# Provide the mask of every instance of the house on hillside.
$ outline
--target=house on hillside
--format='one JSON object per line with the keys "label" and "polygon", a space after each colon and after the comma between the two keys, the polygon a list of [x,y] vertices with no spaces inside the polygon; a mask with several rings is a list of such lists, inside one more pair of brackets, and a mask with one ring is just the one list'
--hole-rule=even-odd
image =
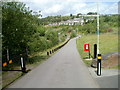
{"label": "house on hillside", "polygon": [[57,23],[49,24],[50,25],[54,25],[52,26],[57,25],[83,25],[87,22],[92,21],[95,19],[93,18],[85,18],[87,19],[81,18],[73,18],[75,19],[71,19],[66,21],[62,21]]}
{"label": "house on hillside", "polygon": [[59,22],[59,25],[83,25],[84,23],[84,19],[82,18],[73,18],[75,19],[66,20],[68,21],[63,21]]}
{"label": "house on hillside", "polygon": [[84,21],[87,22],[95,20],[92,18],[88,18]]}

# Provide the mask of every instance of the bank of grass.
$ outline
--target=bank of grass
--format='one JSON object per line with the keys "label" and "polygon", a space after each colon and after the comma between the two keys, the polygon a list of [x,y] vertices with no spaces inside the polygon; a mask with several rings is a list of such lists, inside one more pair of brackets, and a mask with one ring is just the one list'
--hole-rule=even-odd
{"label": "bank of grass", "polygon": [[60,43],[57,45],[56,45],[53,47],[42,52],[36,52],[30,55],[29,62],[28,60],[30,66],[32,64],[34,66],[38,66],[35,64],[39,64],[46,60],[51,56],[55,54],[53,53],[48,56],[47,53],[48,52],[49,52],[54,49],[64,44],[67,40],[65,40],[65,41]]}
{"label": "bank of grass", "polygon": [[84,62],[86,65],[86,66],[90,67],[91,65],[91,60],[84,60]]}
{"label": "bank of grass", "polygon": [[[52,53],[52,54],[48,56],[47,53],[47,51],[49,51],[55,49],[55,48],[60,46],[64,44],[67,40],[65,40],[65,41],[60,43],[57,45],[45,51],[41,52],[36,52],[30,55],[29,58],[28,62],[25,62],[28,64],[26,66],[27,70],[31,70],[38,66],[40,64],[45,61],[51,56],[55,54],[56,53]],[[9,84],[20,78],[20,77],[24,75],[22,72],[18,71],[12,71],[13,72],[9,71],[3,72],[5,71],[2,72],[2,78],[3,76],[2,81],[2,88],[7,88]],[[14,66],[14,70],[17,68],[18,69],[20,69],[20,65],[15,67]]]}
{"label": "bank of grass", "polygon": [[[100,34],[100,52],[102,55],[115,52],[118,52],[118,34],[110,33],[106,33],[104,34]],[[97,35],[95,34],[91,34],[87,35],[83,35],[81,38],[77,39],[77,47],[80,54],[84,61],[87,65],[87,66],[91,66],[89,65],[90,63],[90,61],[86,61],[83,59],[88,58],[88,52],[86,51],[84,51],[84,44],[90,44],[90,52],[92,57],[93,57],[94,49],[94,44],[97,44]]]}

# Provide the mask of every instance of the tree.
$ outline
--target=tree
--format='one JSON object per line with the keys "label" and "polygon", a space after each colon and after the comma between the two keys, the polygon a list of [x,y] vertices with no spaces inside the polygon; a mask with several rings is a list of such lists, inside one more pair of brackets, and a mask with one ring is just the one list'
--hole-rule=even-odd
{"label": "tree", "polygon": [[76,17],[76,18],[80,18],[78,17],[83,14],[80,13],[78,13]]}
{"label": "tree", "polygon": [[86,14],[88,15],[97,15],[97,12],[90,12],[88,13]]}
{"label": "tree", "polygon": [[69,18],[74,19],[75,15],[74,17],[71,13],[70,16],[71,17]]}
{"label": "tree", "polygon": [[70,14],[70,18],[71,17],[74,15]]}
{"label": "tree", "polygon": [[28,44],[28,43],[30,40],[32,36],[36,31],[36,19],[34,19],[38,16],[32,15],[32,10],[29,10],[29,8],[27,8],[26,9],[25,4],[24,4],[20,2],[4,2],[2,5],[2,17],[3,15],[2,22],[2,38],[3,42],[2,40],[3,55],[7,54],[6,53],[6,49],[9,49],[10,50],[12,54],[17,55],[21,54],[19,53],[24,53],[26,48],[29,47]]}
{"label": "tree", "polygon": [[46,35],[47,40],[52,42],[52,46],[56,45],[56,43],[57,45],[59,41],[58,36],[58,32],[56,31],[48,31],[47,30]]}

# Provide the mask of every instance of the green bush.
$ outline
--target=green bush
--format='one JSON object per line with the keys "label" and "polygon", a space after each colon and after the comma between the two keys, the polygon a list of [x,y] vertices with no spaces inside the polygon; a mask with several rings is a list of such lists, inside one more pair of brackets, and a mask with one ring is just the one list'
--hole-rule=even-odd
{"label": "green bush", "polygon": [[31,52],[42,51],[47,49],[47,42],[45,37],[40,37],[38,38],[34,38],[33,41],[28,43],[30,48],[30,50]]}
{"label": "green bush", "polygon": [[45,27],[43,27],[42,25],[38,27],[37,30],[39,34],[39,36],[45,36],[45,31],[46,33]]}
{"label": "green bush", "polygon": [[58,36],[58,32],[56,31],[54,31],[50,30],[52,31],[47,31],[45,37],[46,35],[47,40],[51,41],[52,42],[52,46],[56,45],[57,43],[58,45],[59,40]]}
{"label": "green bush", "polygon": [[70,38],[73,38],[77,36],[76,32],[72,32]]}

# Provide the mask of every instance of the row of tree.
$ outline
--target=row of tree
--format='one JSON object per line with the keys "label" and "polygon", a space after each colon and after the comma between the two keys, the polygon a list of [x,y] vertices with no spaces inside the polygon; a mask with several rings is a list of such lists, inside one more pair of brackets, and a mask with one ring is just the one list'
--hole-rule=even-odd
{"label": "row of tree", "polygon": [[46,25],[54,23],[59,23],[57,22],[65,21],[71,19],[71,17],[69,16],[63,16],[59,15],[61,16],[47,16],[49,17],[39,19],[39,24],[42,25]]}

